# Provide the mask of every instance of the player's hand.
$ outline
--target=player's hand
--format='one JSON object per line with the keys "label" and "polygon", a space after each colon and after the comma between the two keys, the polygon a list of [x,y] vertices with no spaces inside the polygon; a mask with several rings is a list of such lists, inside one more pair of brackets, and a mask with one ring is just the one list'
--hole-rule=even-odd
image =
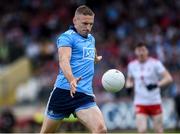
{"label": "player's hand", "polygon": [[146,85],[146,87],[148,90],[149,91],[155,90],[158,86],[157,84],[148,84],[150,85]]}
{"label": "player's hand", "polygon": [[97,56],[96,54],[95,59],[95,63],[96,63],[102,60],[102,56]]}
{"label": "player's hand", "polygon": [[70,92],[71,97],[74,97],[74,93],[75,95],[77,88],[76,90],[77,84],[81,79],[81,77],[77,78],[76,78],[71,81],[70,84],[71,87]]}

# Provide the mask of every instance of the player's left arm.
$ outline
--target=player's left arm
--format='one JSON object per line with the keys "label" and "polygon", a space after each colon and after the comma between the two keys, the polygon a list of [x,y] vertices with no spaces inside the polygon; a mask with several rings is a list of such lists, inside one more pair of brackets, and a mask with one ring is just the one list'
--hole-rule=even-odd
{"label": "player's left arm", "polygon": [[173,81],[172,77],[168,71],[166,70],[161,73],[162,79],[157,83],[158,87],[163,87],[169,84]]}
{"label": "player's left arm", "polygon": [[160,88],[165,86],[169,84],[173,81],[172,77],[168,71],[168,69],[167,71],[161,62],[157,62],[156,65],[156,69],[158,74],[161,75],[161,80],[154,84],[152,84],[146,85],[147,89],[150,91],[157,88],[157,87],[161,87]]}
{"label": "player's left arm", "polygon": [[95,49],[95,63],[96,63],[102,60],[102,56],[98,56],[97,53],[96,47]]}

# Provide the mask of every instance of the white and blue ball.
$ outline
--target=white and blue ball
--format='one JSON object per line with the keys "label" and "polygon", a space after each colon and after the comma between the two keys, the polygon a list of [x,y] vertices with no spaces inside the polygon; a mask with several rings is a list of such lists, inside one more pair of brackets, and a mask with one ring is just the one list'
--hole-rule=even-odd
{"label": "white and blue ball", "polygon": [[111,92],[117,92],[119,91],[124,87],[125,83],[125,79],[124,74],[120,71],[116,69],[111,69],[107,71],[103,74],[102,79],[102,85],[106,91]]}

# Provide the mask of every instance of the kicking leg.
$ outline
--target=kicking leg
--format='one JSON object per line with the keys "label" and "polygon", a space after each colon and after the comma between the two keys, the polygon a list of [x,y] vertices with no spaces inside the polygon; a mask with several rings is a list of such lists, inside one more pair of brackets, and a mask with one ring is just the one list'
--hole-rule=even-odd
{"label": "kicking leg", "polygon": [[76,114],[80,122],[84,125],[93,133],[106,133],[107,131],[103,117],[103,116],[100,110],[97,106],[93,106],[95,107],[91,107],[87,109],[83,109],[76,112]]}
{"label": "kicking leg", "polygon": [[39,133],[52,133],[56,132],[56,130],[60,124],[60,120],[54,120],[47,117],[45,117],[45,118],[42,125],[41,132]]}

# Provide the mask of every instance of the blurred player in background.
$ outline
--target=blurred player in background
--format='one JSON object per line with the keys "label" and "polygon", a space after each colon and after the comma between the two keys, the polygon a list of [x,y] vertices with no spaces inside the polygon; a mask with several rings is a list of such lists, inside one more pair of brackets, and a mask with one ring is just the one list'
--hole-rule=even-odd
{"label": "blurred player in background", "polygon": [[164,132],[163,131],[162,111],[161,100],[160,89],[165,86],[172,82],[172,78],[170,74],[165,68],[159,60],[151,58],[148,54],[148,49],[146,45],[147,44],[140,42],[135,48],[135,53],[137,57],[137,59],[133,61],[128,64],[128,74],[126,84],[126,88],[129,90],[133,89],[134,86],[134,96],[135,94],[134,100],[136,116],[137,129],[139,133],[143,133],[147,132],[147,121],[148,117],[152,117],[153,125],[155,132],[160,133]]}
{"label": "blurred player in background", "polygon": [[94,21],[94,14],[92,10],[86,6],[82,5],[76,9],[75,14],[73,21],[74,26],[70,27],[71,28],[59,36],[57,43],[59,59],[59,64],[61,69],[58,75],[55,83],[54,88],[50,95],[46,110],[46,115],[41,129],[41,133],[48,133],[55,132],[59,125],[61,120],[66,117],[68,117],[72,113],[76,115],[80,122],[86,126],[92,133],[103,133],[107,132],[104,120],[102,114],[95,101],[95,96],[93,92],[92,85],[92,81],[94,73],[94,63],[101,60],[103,56],[97,56],[95,48],[95,41],[94,37],[90,34]]}

